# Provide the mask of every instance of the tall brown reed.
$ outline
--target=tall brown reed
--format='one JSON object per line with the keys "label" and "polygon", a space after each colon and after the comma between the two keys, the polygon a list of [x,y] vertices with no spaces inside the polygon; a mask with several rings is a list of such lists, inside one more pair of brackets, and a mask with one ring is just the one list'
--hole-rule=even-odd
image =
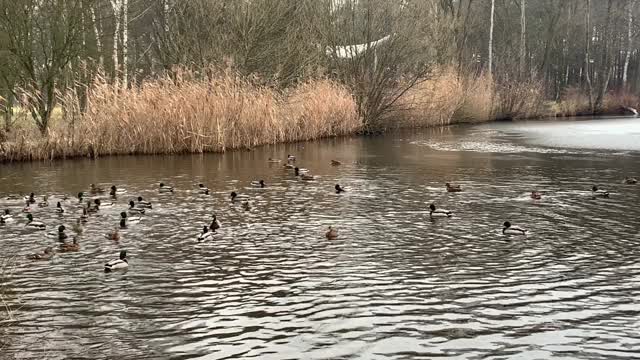
{"label": "tall brown reed", "polygon": [[332,81],[324,79],[311,80],[291,89],[281,91],[226,73],[214,77],[200,78],[193,72],[183,70],[162,78],[148,81],[124,90],[99,77],[88,90],[85,112],[79,112],[79,102],[74,92],[67,92],[63,98],[65,118],[54,123],[46,137],[41,139],[30,127],[13,132],[11,141],[5,142],[0,149],[0,160],[42,159],[73,156],[95,156],[117,154],[161,154],[215,152],[281,142],[288,142],[351,134],[360,129],[361,125],[353,98],[346,88]]}

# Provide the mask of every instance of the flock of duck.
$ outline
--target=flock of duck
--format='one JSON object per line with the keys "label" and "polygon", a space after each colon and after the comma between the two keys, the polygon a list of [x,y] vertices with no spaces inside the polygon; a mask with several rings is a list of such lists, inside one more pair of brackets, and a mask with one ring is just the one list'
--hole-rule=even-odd
{"label": "flock of duck", "polygon": [[[111,185],[108,198],[103,196],[107,192],[102,188],[90,183],[88,194],[92,197],[87,199],[86,192],[80,192],[76,196],[82,212],[72,229],[76,234],[70,242],[64,225],[59,225],[56,232],[48,234],[61,242],[57,252],[63,253],[80,251],[80,246],[78,239],[83,231],[83,225],[90,221],[91,215],[97,213],[102,209],[116,206],[115,202],[120,195],[125,195],[127,191]],[[118,227],[113,231],[104,235],[107,239],[118,241],[120,237],[119,229],[126,229],[129,224],[135,224],[140,222],[145,212],[153,208],[151,203],[139,195],[128,201],[128,208],[121,212]],[[25,205],[21,211],[26,214],[26,222],[23,226],[28,229],[37,230],[47,230],[47,225],[34,219],[31,207],[49,208],[48,196],[43,196],[42,201],[37,203],[35,192],[23,198],[15,195],[9,196],[5,200],[25,200]],[[295,166],[296,158],[289,154],[283,168],[293,170],[294,176],[303,181],[310,181],[316,178],[306,169]],[[212,239],[221,225],[215,213],[210,224],[203,226],[202,231],[197,238],[198,242]],[[128,262],[126,250],[121,250],[118,258],[108,262],[104,266],[105,272],[128,268]],[[429,206],[429,214],[430,218],[444,217],[449,218],[453,216],[453,211],[438,208],[432,202]],[[501,232],[506,235],[526,235],[527,230],[517,226],[513,226],[509,221],[505,221]],[[248,196],[231,191],[230,196],[231,202],[239,202],[245,211],[249,211],[251,207]],[[53,247],[47,247],[44,251],[27,256],[32,260],[50,260],[55,254]],[[75,200],[65,195],[55,205],[54,212],[61,216],[68,213],[64,205]],[[5,226],[17,221],[10,209],[5,209],[0,218],[0,226]],[[591,191],[593,197],[608,198],[610,193],[593,185]],[[330,226],[324,236],[329,240],[338,239],[338,233],[336,229]],[[160,183],[158,189],[159,193],[174,193],[174,187]],[[446,192],[462,192],[461,186],[445,183]],[[197,184],[197,190],[200,194],[209,195],[210,191],[203,183]],[[263,180],[255,180],[250,183],[252,187],[261,188],[268,187]],[[638,183],[637,179],[628,177],[623,180],[624,184],[632,185]],[[532,191],[530,197],[535,200],[539,200],[543,197],[539,191]],[[337,183],[334,188],[336,194],[341,194],[346,190]],[[331,160],[331,165],[336,166],[342,165],[338,160]],[[282,160],[269,158],[269,163],[280,163]]]}

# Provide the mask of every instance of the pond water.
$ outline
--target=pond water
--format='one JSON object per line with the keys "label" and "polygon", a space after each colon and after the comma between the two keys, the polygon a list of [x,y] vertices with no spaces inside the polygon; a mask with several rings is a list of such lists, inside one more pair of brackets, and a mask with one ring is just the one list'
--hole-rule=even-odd
{"label": "pond water", "polygon": [[[0,323],[0,359],[221,359],[242,358],[275,359],[630,359],[640,355],[640,241],[638,215],[640,186],[621,184],[625,176],[640,176],[640,119],[616,119],[501,123],[399,133],[369,138],[344,138],[257,148],[250,152],[181,156],[117,157],[0,165],[0,196],[23,193],[50,194],[50,208],[33,208],[34,218],[47,224],[47,231],[26,231],[20,201],[0,200],[0,208],[10,208],[19,221],[0,227],[0,252],[4,260],[14,258],[3,301],[13,310],[13,321]],[[46,234],[62,223],[70,230],[82,211],[74,198],[63,202],[67,210],[62,217],[51,208],[60,196],[87,190],[90,183],[126,188],[114,206],[91,216],[79,238],[80,252],[56,254],[51,261],[30,261],[24,256],[59,244]],[[140,223],[127,227],[118,243],[102,236],[117,227],[120,213],[133,195],[140,195],[154,204]],[[297,156],[297,165],[309,169],[318,178],[302,182],[280,164],[269,164],[268,157],[285,159],[288,152]],[[213,240],[198,243],[197,235],[215,212],[223,225]],[[120,250],[126,249],[130,266],[127,272],[103,273],[104,263],[117,257]],[[431,202],[455,212],[453,218],[430,221],[428,207]],[[526,237],[502,235],[502,223],[507,220],[530,230]],[[250,211],[228,200],[230,191],[250,196]],[[592,199],[590,189],[594,184],[611,192],[609,199]],[[173,194],[160,194],[156,188],[161,181],[177,188]],[[463,193],[446,193],[444,182],[461,184]],[[329,225],[339,230],[339,239],[327,240],[324,235]],[[201,182],[209,186],[211,195],[199,195],[194,185]],[[266,189],[250,188],[250,180],[265,179]],[[528,195],[534,189],[542,192],[542,200],[532,200]],[[332,190],[337,182],[348,191],[339,195]],[[330,166],[331,159],[341,160],[342,166]]]}

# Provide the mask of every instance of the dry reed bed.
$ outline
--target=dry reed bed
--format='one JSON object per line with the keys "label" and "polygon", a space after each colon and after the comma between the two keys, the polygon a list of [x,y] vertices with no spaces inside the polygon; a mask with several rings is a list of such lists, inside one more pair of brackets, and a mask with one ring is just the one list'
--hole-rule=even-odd
{"label": "dry reed bed", "polygon": [[0,160],[44,159],[77,156],[94,156],[118,154],[162,154],[216,152],[282,142],[289,142],[352,134],[361,128],[356,105],[348,89],[334,82],[322,79],[309,81],[291,89],[280,91],[229,75],[225,75],[205,80],[195,78],[188,73],[178,73],[174,79],[164,78],[145,82],[126,91],[99,79],[89,90],[86,112],[78,112],[78,99],[70,92],[64,98],[65,118],[52,124],[48,135],[42,138],[33,127],[23,127],[10,132],[11,138],[0,146]]}

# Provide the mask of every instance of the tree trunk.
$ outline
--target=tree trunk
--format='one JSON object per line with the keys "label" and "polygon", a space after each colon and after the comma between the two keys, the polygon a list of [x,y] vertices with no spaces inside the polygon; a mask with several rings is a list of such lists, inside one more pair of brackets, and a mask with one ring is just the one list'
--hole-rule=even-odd
{"label": "tree trunk", "polygon": [[601,72],[600,77],[601,79],[598,84],[598,88],[597,97],[595,103],[595,111],[603,111],[603,105],[604,97],[606,93],[611,74],[611,63],[609,51],[610,39],[610,32],[612,0],[608,0],[607,10],[603,37],[602,56],[602,63],[600,64]]}
{"label": "tree trunk", "polygon": [[101,69],[105,68],[104,67],[104,59],[101,38],[102,38],[100,28],[99,30],[98,24],[96,18],[95,11],[94,7],[91,7],[90,12],[91,10],[91,16],[96,43],[96,48],[99,55],[98,64]]}
{"label": "tree trunk", "polygon": [[120,4],[121,0],[111,0],[112,7],[114,16],[114,24],[113,47],[113,52],[112,56],[113,60],[114,76],[114,80],[118,83],[119,73],[119,62],[118,49],[120,30],[121,19],[120,15],[120,11],[121,7]]}
{"label": "tree trunk", "polygon": [[491,0],[490,26],[489,36],[488,53],[488,71],[490,76],[492,75],[493,57],[493,40],[494,20],[495,4],[495,0]]}
{"label": "tree trunk", "polygon": [[595,111],[593,100],[593,86],[591,81],[590,72],[590,46],[592,38],[591,33],[591,0],[587,0],[586,17],[585,48],[585,52],[584,73],[585,81],[587,85],[587,90],[589,102],[589,107],[591,112]]}
{"label": "tree trunk", "polygon": [[623,88],[627,89],[628,71],[630,59],[632,48],[632,36],[633,14],[633,9],[637,0],[631,0],[628,5],[627,22],[627,45],[624,64],[623,69],[622,80]]}
{"label": "tree trunk", "polygon": [[128,0],[121,0],[122,22],[122,54],[123,58],[122,65],[122,74],[123,88],[126,88],[128,85]]}
{"label": "tree trunk", "polygon": [[525,72],[526,42],[526,0],[521,0],[521,5],[520,3],[521,11],[520,23],[521,27],[520,39],[519,68],[519,74],[521,79],[524,79]]}

